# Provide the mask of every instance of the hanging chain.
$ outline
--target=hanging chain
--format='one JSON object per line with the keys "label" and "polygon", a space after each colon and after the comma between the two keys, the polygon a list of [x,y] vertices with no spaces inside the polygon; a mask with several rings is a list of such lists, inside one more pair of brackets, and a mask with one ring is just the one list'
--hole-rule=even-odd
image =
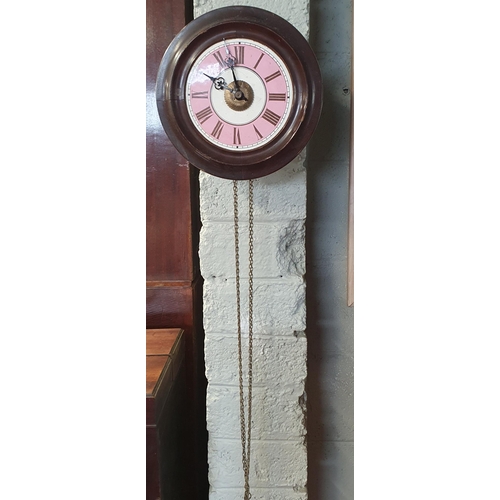
{"label": "hanging chain", "polygon": [[245,485],[245,500],[249,500],[251,497],[249,489],[250,450],[251,434],[252,395],[253,369],[253,255],[254,251],[253,244],[253,231],[254,227],[253,220],[253,179],[249,179],[249,258],[248,309],[249,316],[248,325],[248,401],[248,414],[247,447],[247,465]]}
{"label": "hanging chain", "polygon": [[[243,379],[242,331],[241,330],[241,309],[240,276],[239,233],[238,190],[238,185],[236,180],[233,181],[234,225],[235,251],[236,286],[237,319],[239,382],[241,437],[242,449],[242,463],[244,475],[244,500],[251,500],[249,480],[250,466],[250,452],[251,432],[252,398],[253,366],[253,250],[253,182],[252,178],[249,182],[249,277],[249,286],[248,311],[249,315],[248,324],[248,399],[247,404],[248,408],[247,419],[245,417],[245,409]],[[246,420],[248,428],[244,425]]]}

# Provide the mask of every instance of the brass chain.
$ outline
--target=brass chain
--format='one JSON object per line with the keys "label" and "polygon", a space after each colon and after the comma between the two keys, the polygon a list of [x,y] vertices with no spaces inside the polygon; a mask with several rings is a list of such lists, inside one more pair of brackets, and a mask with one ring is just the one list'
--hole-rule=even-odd
{"label": "brass chain", "polygon": [[[234,227],[235,251],[236,287],[237,322],[238,342],[239,391],[240,399],[240,417],[242,452],[242,463],[244,475],[244,500],[251,500],[249,480],[250,468],[250,453],[251,431],[253,367],[253,255],[254,251],[253,244],[254,233],[253,228],[253,179],[249,180],[249,273],[248,284],[249,288],[248,309],[249,314],[248,325],[248,399],[247,403],[248,409],[246,420],[245,416],[244,385],[243,384],[243,365],[241,319],[240,269],[239,240],[238,184],[236,180],[233,181]],[[244,425],[247,420],[248,428]]]}

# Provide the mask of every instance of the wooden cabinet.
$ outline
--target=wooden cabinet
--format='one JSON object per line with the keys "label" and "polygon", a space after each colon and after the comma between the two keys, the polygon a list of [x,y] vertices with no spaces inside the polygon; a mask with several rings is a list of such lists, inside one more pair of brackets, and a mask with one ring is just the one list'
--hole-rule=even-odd
{"label": "wooden cabinet", "polygon": [[183,331],[179,329],[146,330],[146,496],[146,500],[178,500],[186,498],[185,474],[189,457],[186,451],[186,437],[188,430],[186,426],[187,404],[186,398],[185,347]]}

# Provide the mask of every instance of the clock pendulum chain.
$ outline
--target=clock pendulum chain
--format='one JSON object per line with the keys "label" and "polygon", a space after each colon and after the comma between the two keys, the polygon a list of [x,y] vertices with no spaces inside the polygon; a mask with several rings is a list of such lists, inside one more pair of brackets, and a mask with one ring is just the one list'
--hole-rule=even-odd
{"label": "clock pendulum chain", "polygon": [[238,187],[237,181],[233,180],[234,226],[235,252],[236,286],[237,323],[238,341],[239,390],[240,400],[240,416],[241,432],[242,454],[242,463],[244,475],[244,500],[250,500],[251,496],[249,482],[250,462],[251,425],[252,403],[253,359],[253,225],[253,179],[249,179],[249,258],[248,291],[249,295],[248,302],[248,383],[247,418],[245,418],[245,403],[244,398],[243,375],[242,337],[241,326],[241,305],[240,282],[239,237]]}

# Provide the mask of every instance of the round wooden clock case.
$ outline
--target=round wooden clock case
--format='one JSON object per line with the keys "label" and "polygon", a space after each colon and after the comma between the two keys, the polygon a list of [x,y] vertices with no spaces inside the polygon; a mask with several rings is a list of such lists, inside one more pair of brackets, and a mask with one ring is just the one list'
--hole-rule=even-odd
{"label": "round wooden clock case", "polygon": [[176,149],[196,167],[218,177],[237,180],[262,177],[278,170],[295,158],[307,144],[318,122],[322,103],[321,74],[314,54],[308,43],[296,28],[280,17],[268,11],[252,7],[235,6],[214,10],[192,21],[176,36],[164,54],[158,73],[156,89],[158,111],[163,127]]}

